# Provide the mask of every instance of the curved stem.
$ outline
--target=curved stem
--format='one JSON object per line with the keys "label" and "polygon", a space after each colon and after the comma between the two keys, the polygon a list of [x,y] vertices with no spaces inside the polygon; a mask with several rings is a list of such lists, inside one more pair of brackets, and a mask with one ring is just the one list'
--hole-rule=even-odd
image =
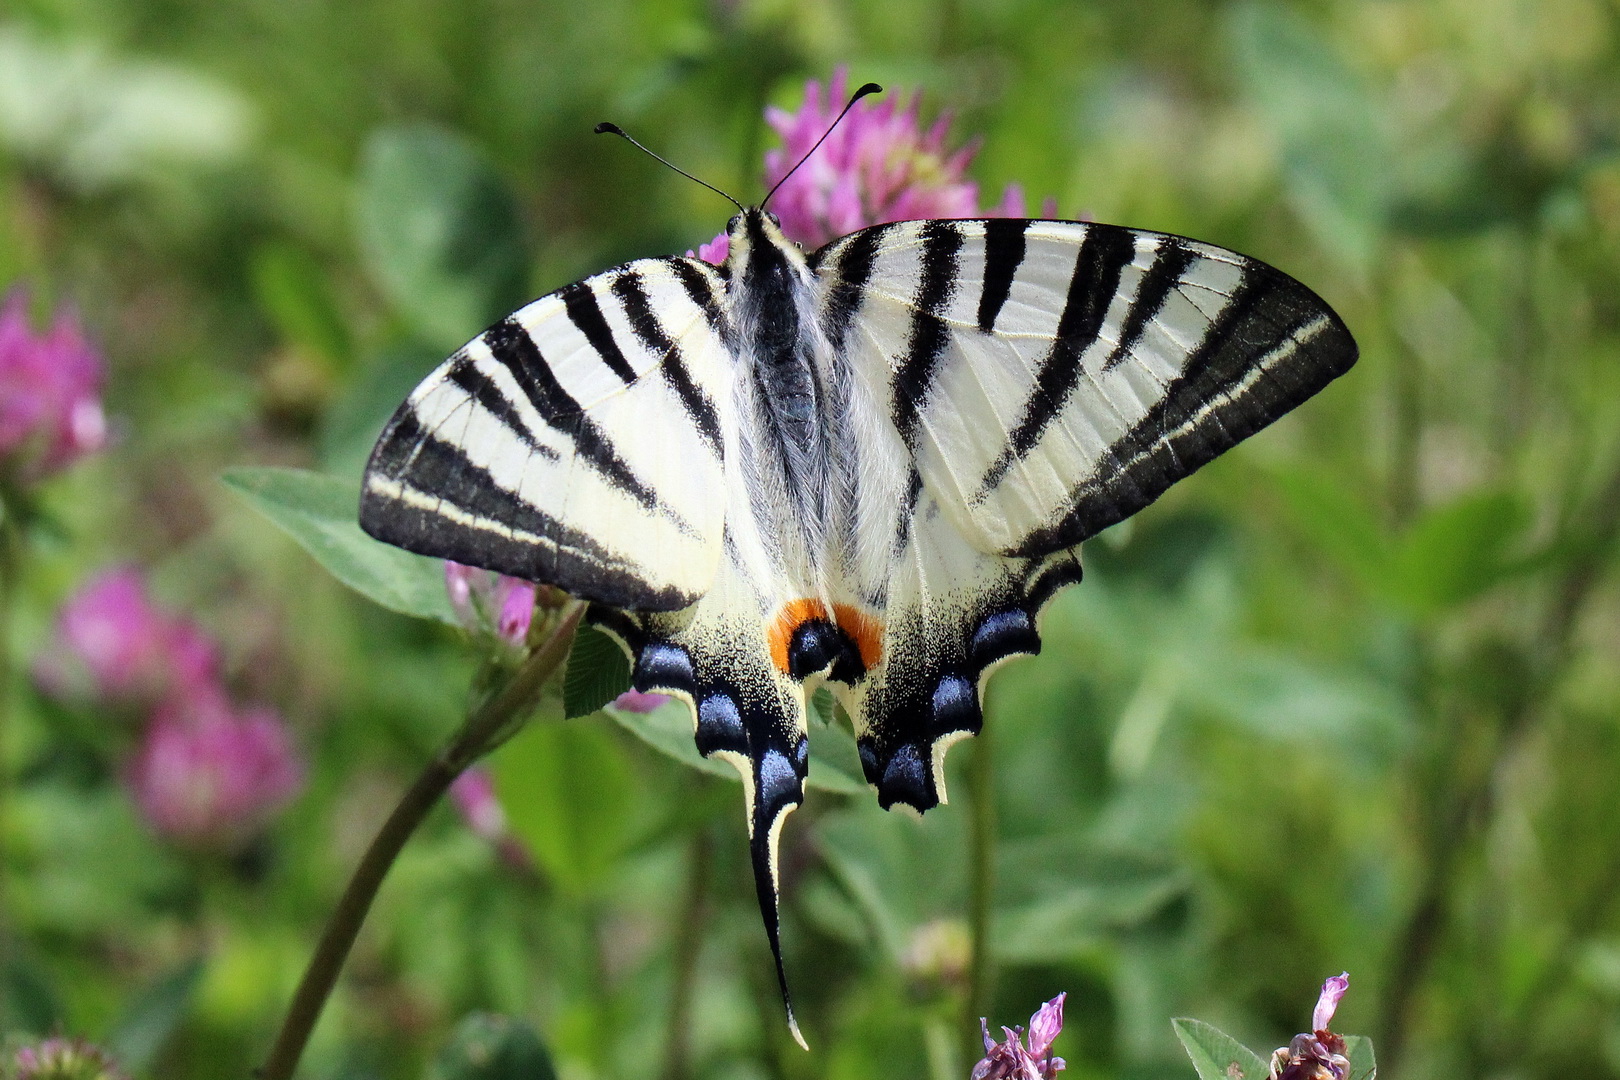
{"label": "curved stem", "polygon": [[457,734],[430,761],[402,797],[368,847],[330,917],[263,1067],[256,1073],[260,1080],[290,1080],[385,876],[405,844],[455,778],[476,759],[497,745],[523,719],[543,685],[565,660],[585,606],[575,600],[567,606],[550,634],[499,693],[474,710]]}

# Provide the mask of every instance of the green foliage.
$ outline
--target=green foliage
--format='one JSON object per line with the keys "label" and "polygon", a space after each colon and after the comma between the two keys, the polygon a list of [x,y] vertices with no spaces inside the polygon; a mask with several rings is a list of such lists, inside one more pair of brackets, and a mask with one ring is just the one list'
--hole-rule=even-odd
{"label": "green foliage", "polygon": [[242,467],[228,470],[224,482],[288,535],[341,582],[376,603],[400,613],[455,624],[456,620],[445,592],[442,564],[374,540],[361,531],[356,521],[359,488],[337,479],[305,470]]}
{"label": "green foliage", "polygon": [[540,1039],[528,1025],[508,1017],[486,1014],[473,1014],[462,1020],[455,1028],[448,1043],[436,1058],[429,1074],[430,1080],[555,1080],[556,1074],[550,1057]]}
{"label": "green foliage", "polygon": [[492,759],[496,788],[515,832],[550,877],[568,891],[583,895],[601,886],[631,840],[637,800],[634,774],[618,741],[600,725],[576,722],[532,724],[498,751]]}
{"label": "green foliage", "polygon": [[1192,1059],[1200,1080],[1261,1080],[1269,1076],[1269,1064],[1257,1054],[1214,1026],[1198,1020],[1179,1018],[1172,1022],[1176,1034]]}
{"label": "green foliage", "polygon": [[[952,802],[918,822],[876,809],[847,722],[823,692],[812,701],[810,792],[782,832],[786,962],[812,1055],[784,1051],[731,765],[698,756],[684,703],[637,715],[606,704],[628,682],[621,652],[588,631],[535,724],[490,759],[510,833],[491,844],[448,808],[434,814],[392,870],[304,1065],[310,1080],[409,1080],[473,1067],[447,1044],[543,1035],[561,1075],[857,1080],[968,1075],[971,824],[992,809],[991,1030],[1068,988],[1067,1077],[1143,1080],[1188,1076],[1179,1036],[1204,1075],[1258,1060],[1177,1015],[1207,1015],[1269,1047],[1288,1042],[1325,974],[1350,969],[1358,982],[1344,1009],[1401,1077],[1620,1078],[1620,1053],[1603,1038],[1620,995],[1617,578],[1620,297],[1620,31],[1601,0],[1117,2],[1038,0],[595,3],[27,0],[0,19],[0,290],[25,281],[39,311],[71,302],[108,356],[113,449],[46,485],[6,638],[20,680],[53,644],[56,606],[87,575],[117,560],[142,565],[158,595],[215,636],[232,690],[283,712],[309,765],[306,791],[259,839],[232,854],[177,851],[144,826],[123,781],[150,704],[111,707],[17,688],[4,722],[5,1017],[15,1031],[79,1033],[117,1047],[139,1075],[189,1080],[251,1072],[347,875],[388,807],[461,718],[481,656],[453,624],[440,565],[373,542],[354,525],[358,478],[377,433],[412,386],[472,334],[533,296],[629,258],[685,252],[721,229],[729,207],[590,127],[611,118],[696,175],[757,196],[766,103],[789,108],[839,64],[956,118],[957,143],[983,135],[973,172],[988,203],[1011,181],[1061,212],[1195,236],[1251,253],[1300,278],[1339,309],[1363,348],[1354,373],[1082,552],[1088,576],[1043,614],[1043,652],[995,675],[987,720],[993,800],[976,804],[963,767],[985,744],[959,746],[945,765]],[[1372,1073],[1371,1044],[1350,1039],[1353,1080]]]}
{"label": "green foliage", "polygon": [[523,302],[529,258],[516,206],[506,187],[472,144],[450,132],[423,125],[381,127],[369,137],[362,156],[356,196],[360,245],[369,271],[405,323],[423,338],[448,352]]}
{"label": "green foliage", "polygon": [[564,714],[567,720],[597,712],[630,688],[630,668],[629,659],[620,645],[606,634],[588,625],[581,625],[576,633],[567,663],[563,686]]}

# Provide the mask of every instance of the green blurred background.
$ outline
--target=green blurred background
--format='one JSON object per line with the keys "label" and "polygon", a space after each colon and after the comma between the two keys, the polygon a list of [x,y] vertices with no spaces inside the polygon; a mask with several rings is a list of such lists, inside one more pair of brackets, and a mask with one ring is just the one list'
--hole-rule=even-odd
{"label": "green blurred background", "polygon": [[[956,751],[952,774],[990,754],[995,835],[992,1022],[1018,1023],[1058,989],[1071,994],[1060,1050],[1076,1079],[1190,1077],[1168,1020],[1196,1014],[1265,1049],[1302,1029],[1323,976],[1352,972],[1338,1028],[1374,1036],[1388,1077],[1620,1077],[1620,311],[1620,5],[1611,0],[1087,0],[596,0],[590,4],[465,0],[9,0],[0,19],[0,278],[78,310],[108,357],[115,447],[53,482],[14,634],[24,657],[45,645],[56,604],[95,568],[131,560],[224,643],[234,686],[283,710],[311,764],[308,788],[248,858],[217,860],[173,851],[145,831],[116,778],[36,692],[19,687],[3,828],[14,1022],[113,1040],[143,1077],[244,1077],[261,1056],[337,890],[387,806],[461,714],[476,650],[454,631],[388,613],[347,592],[218,481],[232,464],[300,464],[353,481],[383,417],[439,358],[508,307],[619,260],[693,249],[723,226],[727,205],[590,127],[610,117],[688,169],[746,199],[759,197],[765,104],[798,107],[805,81],[841,66],[955,115],[957,140],[983,135],[973,172],[989,197],[1014,180],[1069,215],[1188,234],[1267,259],[1310,284],[1344,315],[1364,353],[1348,378],[1086,549],[1087,579],[1048,610],[1043,655],[1006,668],[991,689],[989,742]],[[785,832],[785,945],[812,1054],[787,1042],[748,873],[738,785],[673,761],[602,717],[536,725],[496,755],[497,785],[535,870],[516,870],[445,808],[396,865],[305,1063],[309,1078],[419,1078],[463,1014],[492,1009],[532,1023],[566,1078],[963,1078],[970,785],[924,823],[879,812],[871,795],[816,792]]]}

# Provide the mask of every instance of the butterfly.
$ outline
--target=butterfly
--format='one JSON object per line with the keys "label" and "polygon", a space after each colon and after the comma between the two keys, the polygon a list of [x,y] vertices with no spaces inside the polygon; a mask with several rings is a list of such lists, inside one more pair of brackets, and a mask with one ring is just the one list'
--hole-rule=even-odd
{"label": "butterfly", "polygon": [[784,819],[802,801],[808,765],[806,696],[825,682],[851,719],[865,775],[883,806],[925,811],[945,800],[944,759],[949,745],[980,730],[985,679],[1006,658],[1040,651],[1039,614],[1057,590],[1080,579],[1079,544],[1151,503],[1172,484],[1308,399],[1353,365],[1358,349],[1341,319],[1307,287],[1260,261],[1180,236],[1070,220],[915,220],[864,228],[808,254],[784,236],[775,214],[750,206],[731,219],[724,265],[677,257],[633,260],[543,296],[475,337],[416,388],[385,427],[364,475],[359,521],[371,536],[410,550],[557,586],[590,602],[587,618],[628,650],[634,689],[677,696],[691,708],[698,751],[734,764],[742,777],[758,897],[795,1039],[779,940],[777,848]]}

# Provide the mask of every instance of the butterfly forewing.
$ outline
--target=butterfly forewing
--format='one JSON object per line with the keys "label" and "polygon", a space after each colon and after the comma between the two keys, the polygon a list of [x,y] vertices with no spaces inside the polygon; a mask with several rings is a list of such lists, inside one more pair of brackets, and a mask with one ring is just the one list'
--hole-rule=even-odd
{"label": "butterfly forewing", "polygon": [[1069,547],[1142,508],[1178,480],[1307,399],[1354,363],[1357,349],[1338,317],[1307,288],[1259,261],[1179,237],[1098,224],[994,219],[903,223],[866,230],[834,242],[817,257],[827,286],[829,318],[852,318],[845,358],[875,394],[883,396],[924,482],[968,539],[985,552],[1030,557]]}
{"label": "butterfly forewing", "polygon": [[683,259],[632,262],[541,298],[475,338],[417,388],[388,424],[365,473],[360,523],[373,536],[409,549],[559,586],[582,597],[626,608],[673,610],[693,604],[712,583],[720,559],[725,509],[722,440],[732,359],[712,307],[723,286],[713,268]]}

